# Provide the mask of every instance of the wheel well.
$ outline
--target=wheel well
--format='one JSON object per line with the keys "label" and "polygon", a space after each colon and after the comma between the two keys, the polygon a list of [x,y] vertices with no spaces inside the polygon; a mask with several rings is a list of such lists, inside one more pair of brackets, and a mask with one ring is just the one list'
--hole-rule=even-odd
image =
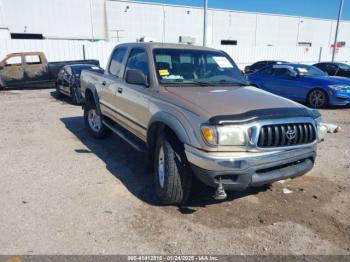
{"label": "wheel well", "polygon": [[85,99],[86,103],[89,102],[95,102],[94,99],[92,92],[90,89],[86,89],[85,94]]}
{"label": "wheel well", "polygon": [[153,155],[155,148],[155,147],[157,140],[158,135],[162,132],[163,132],[171,137],[172,137],[179,140],[179,139],[174,131],[167,125],[161,122],[155,122],[154,124],[153,122],[149,128],[147,136],[147,144],[151,155]]}

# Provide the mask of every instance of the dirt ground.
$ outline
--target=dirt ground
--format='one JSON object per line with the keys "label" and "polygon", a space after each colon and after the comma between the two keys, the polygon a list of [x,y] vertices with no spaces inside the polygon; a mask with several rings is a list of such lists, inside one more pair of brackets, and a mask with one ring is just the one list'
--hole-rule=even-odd
{"label": "dirt ground", "polygon": [[[196,194],[187,207],[165,207],[157,206],[152,193],[152,175],[144,172],[143,163],[145,156],[137,152],[115,135],[103,141],[91,139],[84,128],[81,107],[72,105],[65,100],[55,99],[54,90],[16,90],[0,92],[0,154],[0,254],[200,254],[350,254],[350,108],[322,110],[325,121],[340,125],[342,129],[340,133],[328,135],[325,142],[320,144],[316,167],[304,177],[275,183],[271,186],[238,193],[230,193],[228,201],[216,202],[210,196],[214,193],[206,188]],[[284,188],[291,190],[290,194],[283,193]]]}

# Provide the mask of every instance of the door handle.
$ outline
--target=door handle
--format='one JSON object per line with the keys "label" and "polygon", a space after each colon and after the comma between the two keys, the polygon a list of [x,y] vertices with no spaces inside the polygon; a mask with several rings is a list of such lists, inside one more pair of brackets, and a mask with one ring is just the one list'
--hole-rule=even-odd
{"label": "door handle", "polygon": [[104,86],[108,85],[107,84],[106,81],[103,81],[102,84]]}
{"label": "door handle", "polygon": [[124,88],[118,87],[117,91],[119,91],[117,92],[121,94],[123,91],[123,89]]}

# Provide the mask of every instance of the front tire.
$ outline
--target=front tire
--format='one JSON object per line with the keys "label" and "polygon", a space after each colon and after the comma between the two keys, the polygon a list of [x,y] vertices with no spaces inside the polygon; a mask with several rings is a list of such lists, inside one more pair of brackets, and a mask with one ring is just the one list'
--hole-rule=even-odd
{"label": "front tire", "polygon": [[172,136],[163,133],[159,135],[156,146],[155,155],[155,171],[154,180],[156,195],[160,202],[165,205],[178,205],[183,204],[187,201],[191,191],[192,173],[184,151],[183,144],[177,139]]}
{"label": "front tire", "polygon": [[94,137],[98,139],[102,139],[107,137],[111,134],[111,130],[106,127],[102,122],[102,115],[99,114],[94,103],[90,102],[88,102],[85,107],[84,110],[84,117],[85,125],[88,130],[89,133]]}
{"label": "front tire", "polygon": [[328,106],[329,102],[329,98],[326,92],[320,89],[314,89],[308,94],[307,101],[310,107],[315,108],[324,108]]}

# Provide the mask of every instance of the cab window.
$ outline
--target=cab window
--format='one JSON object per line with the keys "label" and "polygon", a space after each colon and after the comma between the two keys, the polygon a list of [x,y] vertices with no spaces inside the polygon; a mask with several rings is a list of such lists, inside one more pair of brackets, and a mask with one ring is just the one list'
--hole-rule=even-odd
{"label": "cab window", "polygon": [[21,56],[15,56],[8,58],[5,62],[5,66],[21,66],[22,64],[22,60]]}
{"label": "cab window", "polygon": [[126,52],[126,48],[117,48],[112,55],[110,64],[109,69],[109,73],[111,73],[113,75],[118,77],[122,77],[123,73],[123,65],[122,63],[124,59]]}
{"label": "cab window", "polygon": [[40,56],[38,55],[29,55],[25,56],[25,58],[26,64],[31,65],[37,65],[42,63],[41,60]]}
{"label": "cab window", "polygon": [[147,77],[149,76],[148,60],[146,51],[142,49],[136,48],[134,49],[132,49],[129,56],[126,68],[128,70],[132,69],[139,70]]}

